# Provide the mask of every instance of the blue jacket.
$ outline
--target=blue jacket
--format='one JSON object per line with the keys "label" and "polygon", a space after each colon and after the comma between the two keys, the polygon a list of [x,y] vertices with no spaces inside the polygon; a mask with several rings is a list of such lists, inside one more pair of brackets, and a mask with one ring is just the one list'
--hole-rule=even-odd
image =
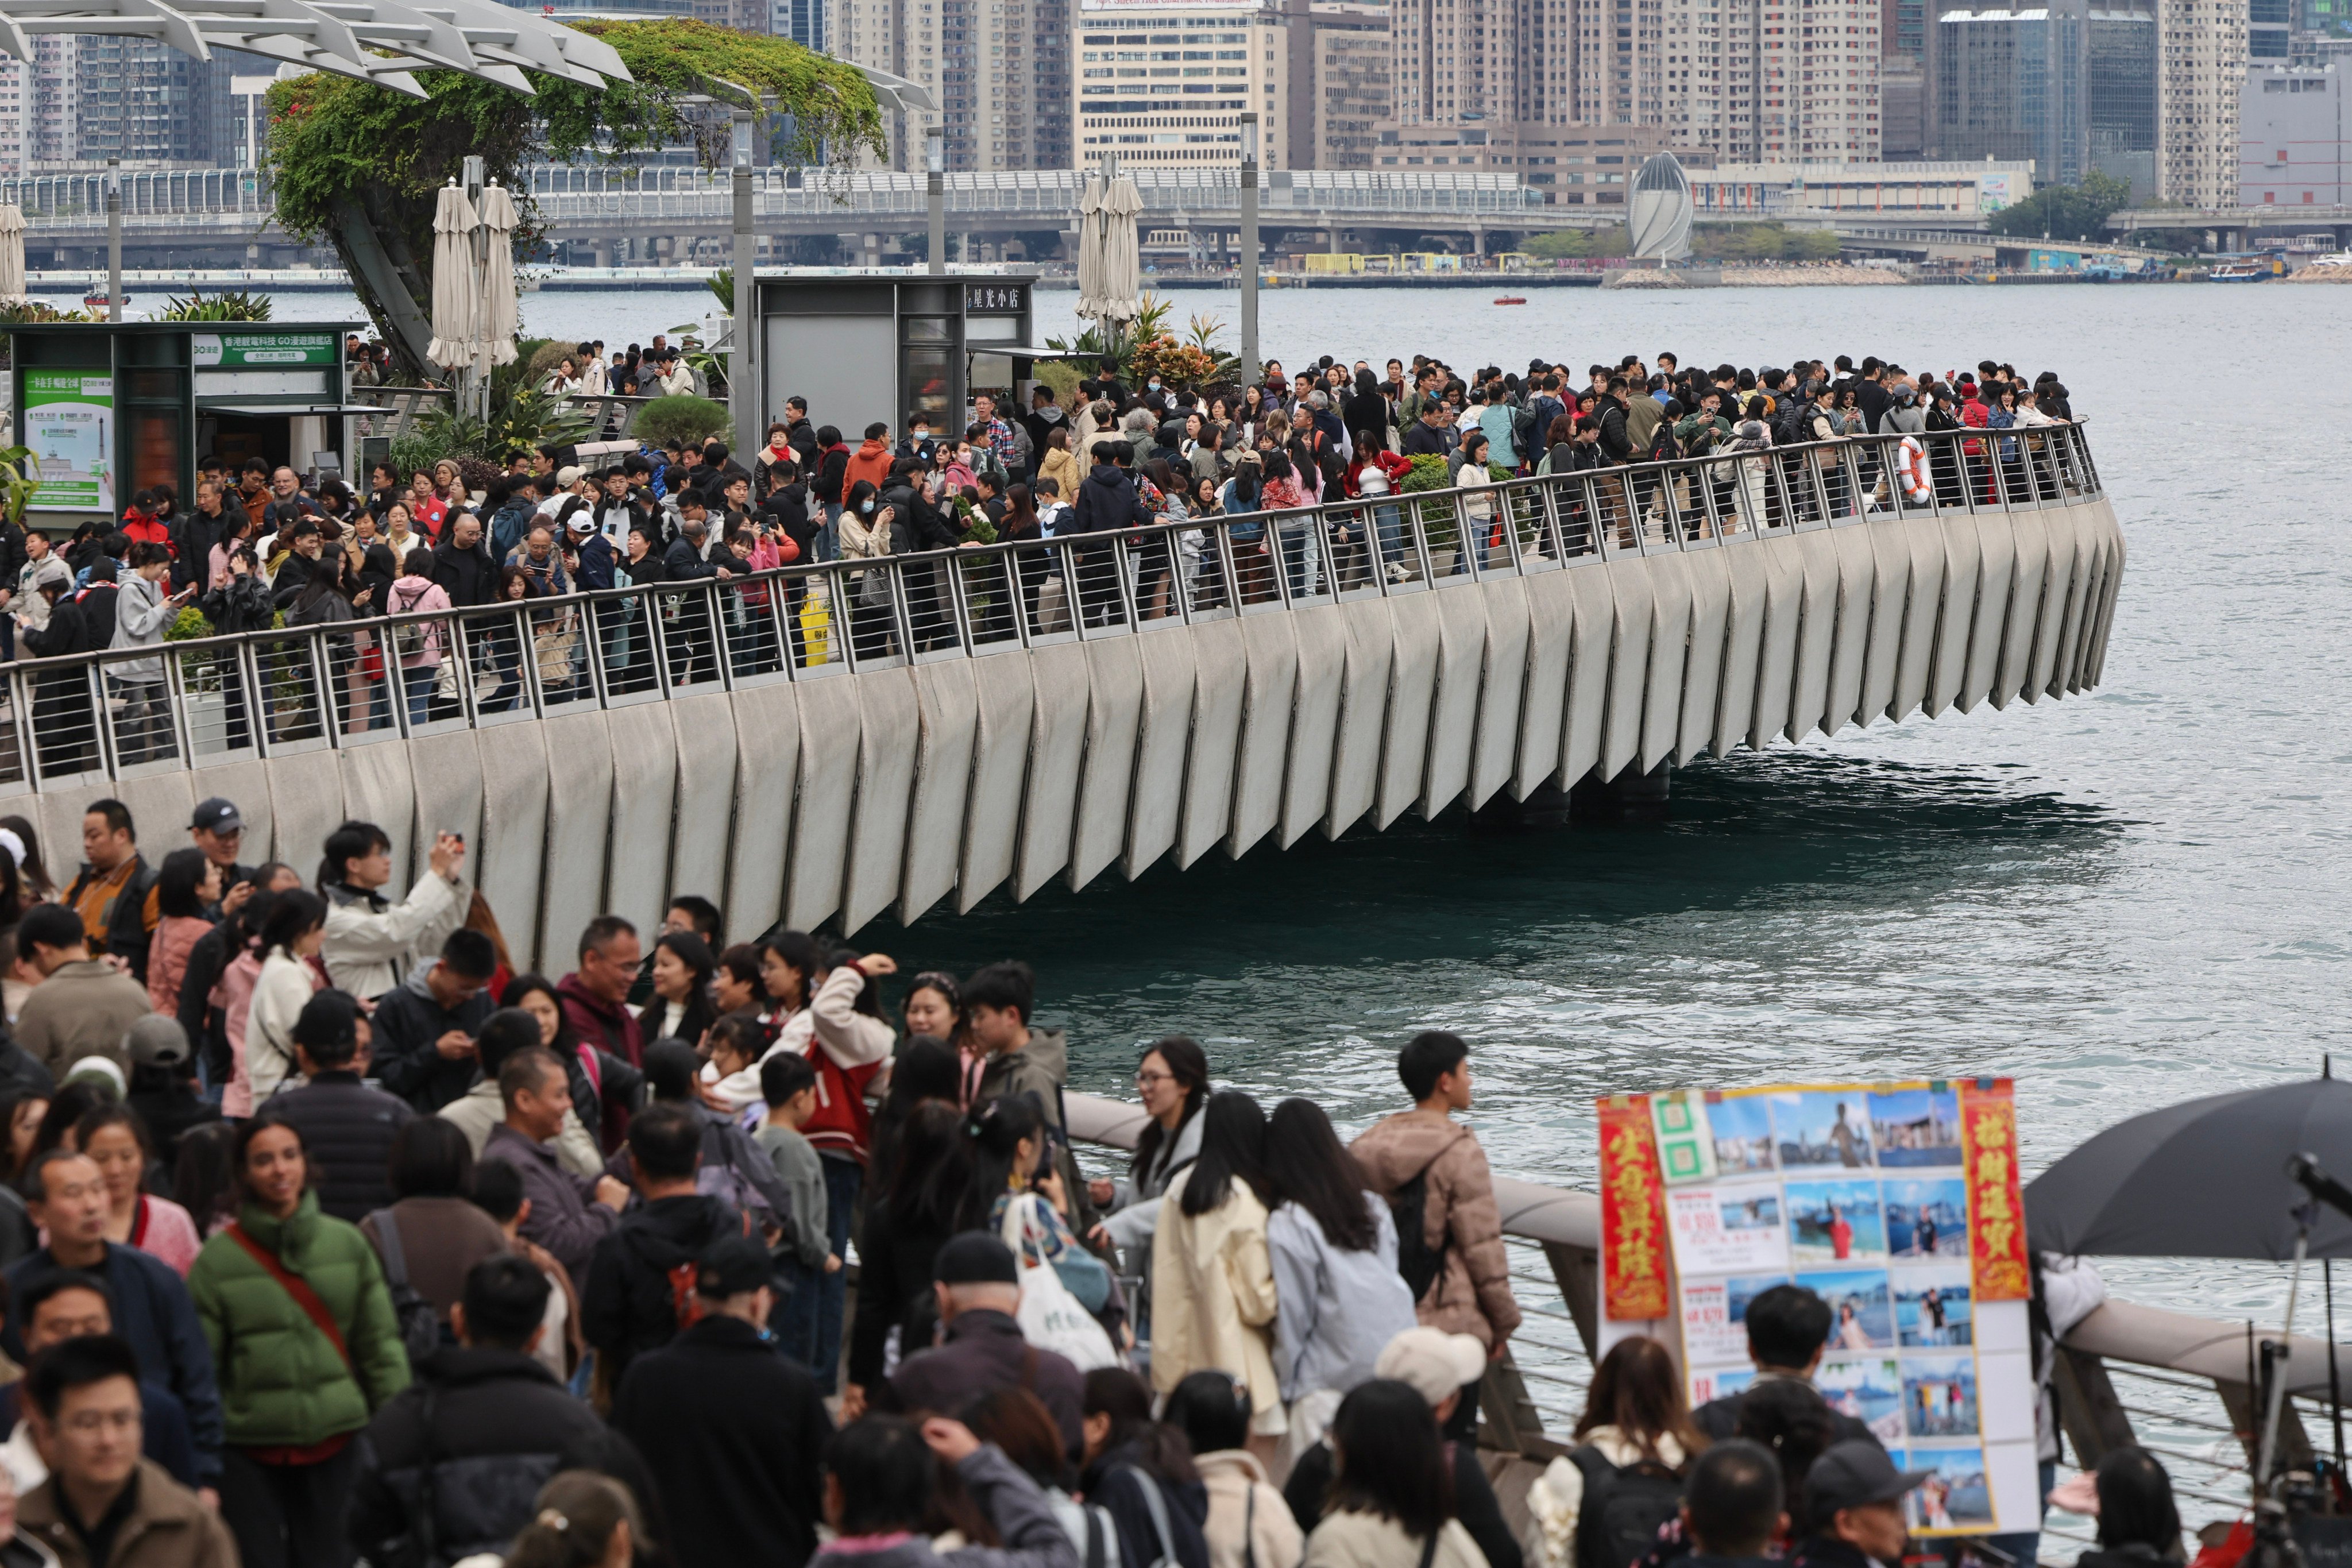
{"label": "blue jacket", "polygon": [[601,532],[587,537],[578,547],[577,586],[583,590],[610,589],[615,585],[614,573],[618,559],[614,544]]}
{"label": "blue jacket", "polygon": [[[94,1272],[106,1282],[113,1298],[113,1331],[129,1342],[138,1358],[142,1378],[173,1394],[186,1415],[201,1485],[217,1486],[221,1473],[225,1422],[210,1349],[186,1284],[166,1263],[136,1249],[108,1242],[105,1261]],[[17,1261],[5,1270],[12,1299],[18,1300],[39,1281],[63,1270],[47,1247]],[[21,1363],[27,1359],[14,1313],[0,1335],[0,1348]]]}

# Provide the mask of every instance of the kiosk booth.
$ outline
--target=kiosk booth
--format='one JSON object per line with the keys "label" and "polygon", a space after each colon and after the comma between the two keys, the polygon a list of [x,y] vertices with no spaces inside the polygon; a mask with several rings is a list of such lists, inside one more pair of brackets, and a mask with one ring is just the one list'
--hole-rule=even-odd
{"label": "kiosk booth", "polygon": [[210,454],[233,469],[253,457],[304,473],[344,471],[349,417],[382,411],[349,405],[344,341],[363,323],[129,322],[29,324],[11,328],[16,437],[39,463],[39,485],[28,510],[68,526],[89,517],[118,518],[138,489],[171,485],[184,508],[191,505],[197,459]]}
{"label": "kiosk booth", "polygon": [[835,426],[853,447],[866,426],[879,420],[898,437],[915,411],[927,415],[934,429],[961,431],[969,420],[972,397],[982,393],[1025,413],[1036,361],[1071,357],[1033,342],[1033,276],[890,274],[760,278],[755,306],[765,416],[780,418],[787,396],[803,395],[819,423]]}

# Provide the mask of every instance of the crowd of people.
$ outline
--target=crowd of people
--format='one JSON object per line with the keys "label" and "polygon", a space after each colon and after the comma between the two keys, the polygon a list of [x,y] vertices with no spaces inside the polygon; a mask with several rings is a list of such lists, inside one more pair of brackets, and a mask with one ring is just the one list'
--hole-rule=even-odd
{"label": "crowd of people", "polygon": [[653,932],[610,914],[587,921],[560,978],[519,972],[452,837],[435,841],[413,886],[394,886],[389,836],[355,820],[327,836],[315,868],[243,862],[243,813],[215,797],[159,845],[115,799],[89,803],[74,874],[54,879],[31,822],[0,818],[0,963],[10,1033],[0,1051],[0,1250],[11,1416],[0,1453],[22,1550],[89,1564],[605,1561],[546,1554],[546,1520],[605,1498],[627,1562],[795,1563],[912,1530],[1046,1567],[1359,1561],[1400,1477],[1443,1461],[1450,1560],[1520,1568],[1519,1551],[1469,1449],[1479,1379],[1517,1327],[1490,1179],[1472,1133],[1469,1053],[1453,1035],[1417,1036],[1399,1058],[1406,1107],[1347,1144],[1317,1104],[1213,1091],[1202,1048],[1174,1036],[1143,1052],[1135,1078],[1150,1126],[1123,1179],[1087,1176],[1063,1124],[1067,1040],[1034,1021],[1034,980],[1012,961],[956,978],[784,930],[730,943],[719,907],[682,893]]}
{"label": "crowd of people", "polygon": [[[1066,405],[1041,383],[1024,411],[981,393],[956,423],[929,410],[852,430],[814,421],[805,397],[791,396],[750,455],[713,439],[581,460],[572,447],[541,447],[478,489],[454,459],[406,476],[378,464],[359,487],[254,458],[234,467],[200,458],[192,503],[163,484],[140,489],[121,519],[71,531],[0,525],[0,658],[157,648],[191,608],[214,633],[328,626],[331,668],[321,679],[299,659],[268,678],[327,687],[270,704],[273,725],[365,731],[523,704],[530,677],[548,701],[586,692],[594,638],[608,688],[627,691],[799,664],[926,649],[958,637],[950,571],[958,546],[1028,545],[979,563],[962,595],[982,639],[1011,636],[1015,614],[1036,634],[1415,576],[1507,556],[1498,480],[1685,458],[1717,458],[1712,521],[1688,478],[1668,488],[1667,527],[1754,527],[1813,503],[1810,481],[1767,495],[1773,448],[1875,434],[1899,443],[1823,476],[1832,504],[1903,505],[2053,482],[2028,431],[2073,419],[2065,386],[1994,362],[1941,376],[1868,357],[1763,368],[1686,365],[1666,353],[1603,364],[1456,371],[1437,361],[1317,362],[1294,377],[1274,362],[1253,385],[1126,385],[1108,361]],[[168,754],[171,725],[161,658],[130,658],[109,667],[118,746],[130,763]],[[51,773],[81,771],[99,752],[88,682],[69,669],[37,685],[37,723]],[[606,355],[587,342],[559,393],[637,390],[689,374],[659,335],[649,348]],[[1442,460],[1475,538],[1419,547],[1402,495],[1419,460]],[[1626,541],[1661,504],[1660,486],[1644,479],[1577,504],[1562,549],[1613,531]],[[656,583],[697,587],[654,604],[577,604],[573,595]],[[244,745],[250,722],[245,685],[223,664],[225,744]],[[827,563],[835,573],[774,577],[776,568]],[[1927,431],[1987,432],[1923,448]]]}

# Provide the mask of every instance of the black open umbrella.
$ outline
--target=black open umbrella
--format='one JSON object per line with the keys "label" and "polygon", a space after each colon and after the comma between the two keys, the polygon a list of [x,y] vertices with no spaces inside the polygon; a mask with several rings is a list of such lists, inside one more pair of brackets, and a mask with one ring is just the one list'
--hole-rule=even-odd
{"label": "black open umbrella", "polygon": [[[2098,1133],[2040,1174],[2024,1191],[2030,1243],[2038,1249],[2071,1255],[2170,1257],[2292,1260],[2299,1225],[2293,1212],[2306,1202],[2305,1192],[2285,1173],[2289,1157],[2305,1152],[2337,1178],[2352,1178],[2352,1081],[2325,1077],[2191,1100],[2131,1119]],[[2322,1205],[2308,1238],[2311,1258],[2352,1258],[2352,1219]]]}

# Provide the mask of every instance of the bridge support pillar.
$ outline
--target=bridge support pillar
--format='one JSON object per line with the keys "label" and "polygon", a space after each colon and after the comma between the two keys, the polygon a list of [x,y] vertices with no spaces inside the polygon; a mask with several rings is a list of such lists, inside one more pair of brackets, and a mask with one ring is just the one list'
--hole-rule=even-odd
{"label": "bridge support pillar", "polygon": [[1663,763],[1647,773],[1630,766],[1609,781],[1590,774],[1569,792],[1570,815],[1574,821],[1600,823],[1631,823],[1664,821],[1668,810],[1671,764]]}

